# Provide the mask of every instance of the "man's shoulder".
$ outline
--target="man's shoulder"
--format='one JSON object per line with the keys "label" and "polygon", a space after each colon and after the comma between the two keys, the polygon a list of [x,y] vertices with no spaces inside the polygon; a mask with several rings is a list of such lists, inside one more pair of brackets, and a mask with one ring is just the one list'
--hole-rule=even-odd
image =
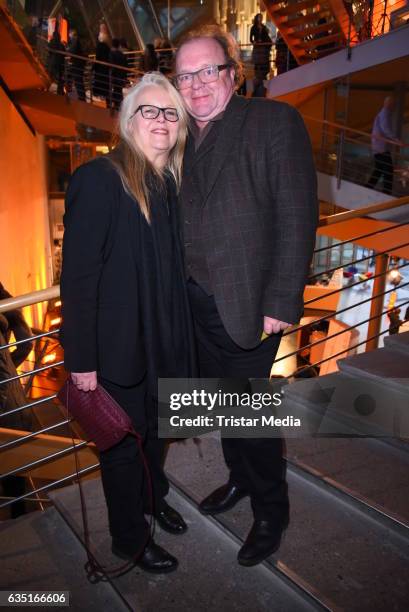
{"label": "man's shoulder", "polygon": [[267,119],[266,120],[276,119],[278,117],[283,118],[283,119],[292,117],[299,112],[289,104],[269,98],[250,98],[248,100],[249,104],[248,109],[251,114],[257,115]]}
{"label": "man's shoulder", "polygon": [[102,186],[105,188],[120,179],[118,173],[109,158],[109,155],[102,155],[91,160],[81,165],[76,169],[71,178],[71,182],[80,183],[84,181],[89,182],[93,182],[97,185]]}

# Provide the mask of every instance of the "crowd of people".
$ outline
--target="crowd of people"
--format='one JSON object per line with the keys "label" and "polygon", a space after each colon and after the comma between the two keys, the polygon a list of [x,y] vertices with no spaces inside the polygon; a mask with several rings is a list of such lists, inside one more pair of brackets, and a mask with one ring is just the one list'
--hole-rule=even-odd
{"label": "crowd of people", "polygon": [[[126,53],[128,49],[126,39],[111,38],[106,24],[102,23],[99,30],[95,52],[95,61],[92,68],[91,92],[93,97],[103,99],[109,108],[118,109],[123,99],[123,89],[128,83],[128,71],[129,65]],[[82,43],[75,28],[71,28],[69,32],[69,41],[66,46],[62,41],[57,27],[48,44],[48,69],[51,76],[57,84],[57,94],[63,95],[75,89],[78,99],[86,102],[86,89],[84,81],[84,73],[89,58],[85,55]]]}
{"label": "crowd of people", "polygon": [[[102,99],[108,108],[118,110],[123,99],[123,89],[131,84],[129,77],[130,71],[130,64],[127,56],[129,51],[126,39],[122,38],[112,38],[106,23],[100,23],[95,50],[95,60],[92,65],[91,93],[94,98]],[[57,86],[57,94],[62,95],[75,90],[79,100],[86,101],[86,89],[84,81],[84,73],[89,57],[85,55],[82,43],[76,28],[70,28],[69,33],[69,40],[67,45],[63,44],[57,25],[48,44],[48,70]],[[167,38],[156,38],[152,43],[148,43],[135,68],[143,73],[159,70],[164,75],[171,74],[173,62],[173,51],[171,43]]]}

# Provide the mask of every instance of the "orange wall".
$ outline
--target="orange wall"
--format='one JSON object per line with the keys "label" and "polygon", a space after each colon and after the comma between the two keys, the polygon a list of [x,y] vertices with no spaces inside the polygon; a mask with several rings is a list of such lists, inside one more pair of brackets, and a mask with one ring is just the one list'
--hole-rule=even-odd
{"label": "orange wall", "polygon": [[[2,89],[0,88],[0,276],[0,280],[11,294],[17,295],[45,288],[51,284],[49,223],[48,218],[48,200],[46,170],[46,149],[43,135],[34,137]],[[35,306],[25,310],[25,315],[31,324],[41,327],[42,319],[42,306]]]}

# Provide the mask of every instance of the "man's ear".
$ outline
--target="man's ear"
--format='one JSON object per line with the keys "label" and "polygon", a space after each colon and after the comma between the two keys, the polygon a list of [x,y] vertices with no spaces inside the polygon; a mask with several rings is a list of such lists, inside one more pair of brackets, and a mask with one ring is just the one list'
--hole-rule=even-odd
{"label": "man's ear", "polygon": [[233,87],[235,84],[235,69],[233,66],[229,68],[229,73]]}

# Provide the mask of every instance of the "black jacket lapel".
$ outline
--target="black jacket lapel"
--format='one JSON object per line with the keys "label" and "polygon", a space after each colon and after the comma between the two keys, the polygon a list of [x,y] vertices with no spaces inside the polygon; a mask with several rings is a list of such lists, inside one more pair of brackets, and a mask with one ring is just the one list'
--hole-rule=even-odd
{"label": "black jacket lapel", "polygon": [[248,104],[249,100],[235,94],[232,98],[227,107],[221,123],[221,130],[214,148],[208,182],[205,196],[203,202],[203,206],[206,204],[209,197],[228,155],[232,150],[236,142],[241,136],[241,127],[245,119]]}

